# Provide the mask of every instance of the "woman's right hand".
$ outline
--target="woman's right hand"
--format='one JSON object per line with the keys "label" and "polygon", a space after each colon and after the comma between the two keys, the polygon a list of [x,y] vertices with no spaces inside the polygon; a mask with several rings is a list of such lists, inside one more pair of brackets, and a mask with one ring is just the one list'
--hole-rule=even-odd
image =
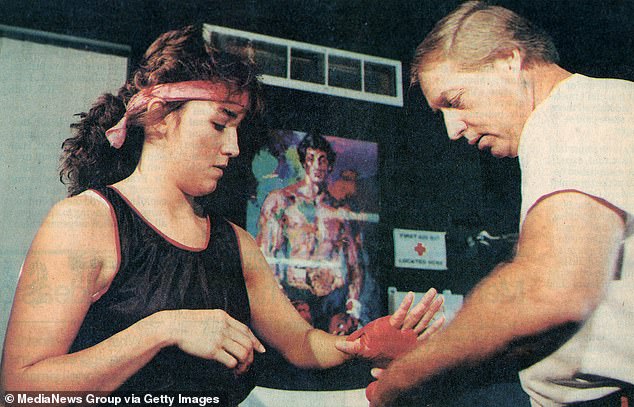
{"label": "woman's right hand", "polygon": [[157,314],[163,319],[167,318],[170,332],[167,333],[172,343],[188,354],[207,359],[215,360],[234,370],[235,374],[241,374],[249,370],[254,358],[254,350],[261,353],[265,352],[265,348],[248,327],[230,316],[224,310],[180,310],[162,311]]}

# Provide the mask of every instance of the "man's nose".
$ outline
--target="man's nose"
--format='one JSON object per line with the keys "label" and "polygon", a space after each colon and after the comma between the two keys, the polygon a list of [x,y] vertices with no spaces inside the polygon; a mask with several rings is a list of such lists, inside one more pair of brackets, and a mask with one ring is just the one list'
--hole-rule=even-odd
{"label": "man's nose", "polygon": [[328,165],[327,164],[322,158],[321,161],[319,157],[315,157],[310,160],[310,167],[314,169],[322,169],[326,167]]}
{"label": "man's nose", "polygon": [[443,114],[445,124],[449,138],[453,141],[460,139],[464,134],[467,129],[467,125],[464,121],[459,118],[457,114],[451,111],[444,111]]}

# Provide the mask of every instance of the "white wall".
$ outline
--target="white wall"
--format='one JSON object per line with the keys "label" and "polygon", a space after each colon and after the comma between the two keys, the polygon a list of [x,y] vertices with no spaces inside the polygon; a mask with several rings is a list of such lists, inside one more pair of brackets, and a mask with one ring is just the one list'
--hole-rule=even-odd
{"label": "white wall", "polygon": [[107,91],[114,92],[124,83],[127,69],[127,58],[118,56],[27,41],[0,37],[0,343],[4,342],[6,327],[20,266],[36,231],[51,206],[65,196],[66,190],[60,182],[57,170],[62,141],[70,136],[69,124],[78,120],[73,114],[87,110],[99,95]]}

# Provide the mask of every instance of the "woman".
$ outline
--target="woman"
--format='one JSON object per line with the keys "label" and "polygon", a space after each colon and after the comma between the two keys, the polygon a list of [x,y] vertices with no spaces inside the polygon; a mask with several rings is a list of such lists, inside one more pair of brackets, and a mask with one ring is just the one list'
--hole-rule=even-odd
{"label": "woman", "polygon": [[[254,333],[281,352],[292,364],[307,368],[328,368],[364,352],[360,342],[335,345],[341,338],[310,328],[283,295],[253,239],[242,229],[213,214],[205,213],[194,198],[213,192],[230,159],[238,155],[237,128],[247,114],[260,109],[260,93],[252,62],[239,54],[219,51],[204,41],[200,28],[189,27],[161,35],[149,48],[140,66],[116,96],[104,94],[74,127],[75,135],[63,144],[62,178],[67,184],[70,196],[53,207],[36,235],[22,269],[7,332],[2,370],[3,387],[7,390],[83,391],[218,390],[227,393],[229,404],[238,404],[254,387],[254,374],[250,369],[255,353],[266,350]],[[389,323],[405,335],[410,327],[419,336],[441,303],[434,292],[408,313],[412,300],[410,295]],[[421,338],[438,328],[434,324]]]}

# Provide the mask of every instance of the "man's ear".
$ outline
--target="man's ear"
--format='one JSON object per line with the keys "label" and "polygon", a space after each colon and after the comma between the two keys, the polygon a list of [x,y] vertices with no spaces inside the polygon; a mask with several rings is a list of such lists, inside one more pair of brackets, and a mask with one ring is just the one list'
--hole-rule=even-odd
{"label": "man's ear", "polygon": [[497,69],[501,69],[503,71],[509,72],[515,75],[519,75],[521,71],[523,62],[523,58],[519,49],[515,48],[505,57],[498,58],[494,61],[494,65]]}

